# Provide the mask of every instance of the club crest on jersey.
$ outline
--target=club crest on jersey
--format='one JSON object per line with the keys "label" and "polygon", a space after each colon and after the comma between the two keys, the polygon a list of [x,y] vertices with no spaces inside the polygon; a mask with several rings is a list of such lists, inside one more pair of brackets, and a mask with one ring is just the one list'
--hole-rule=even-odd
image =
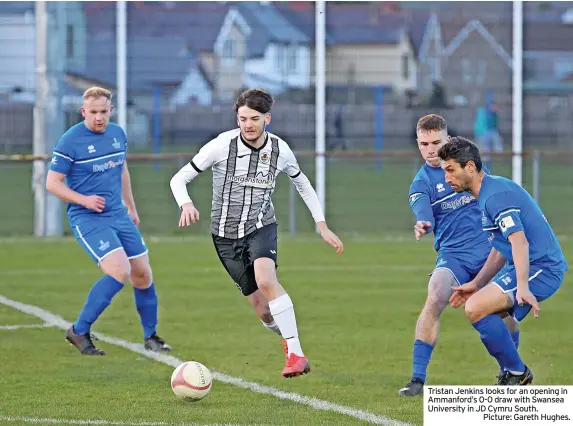
{"label": "club crest on jersey", "polygon": [[93,145],[89,145],[88,147],[88,151],[91,155],[91,153],[95,153],[96,151],[94,146]]}
{"label": "club crest on jersey", "polygon": [[114,137],[113,139],[114,141],[112,145],[115,149],[119,149],[121,146],[120,142]]}
{"label": "club crest on jersey", "polygon": [[442,192],[445,191],[444,185],[442,183],[438,183],[436,186],[436,188],[438,192]]}
{"label": "club crest on jersey", "polygon": [[268,164],[270,160],[270,157],[268,153],[264,152],[259,156],[259,161],[263,164]]}

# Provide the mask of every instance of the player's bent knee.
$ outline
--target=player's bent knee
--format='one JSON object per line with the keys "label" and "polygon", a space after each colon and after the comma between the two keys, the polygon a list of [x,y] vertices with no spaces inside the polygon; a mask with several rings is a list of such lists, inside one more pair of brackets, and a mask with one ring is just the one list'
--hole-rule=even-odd
{"label": "player's bent knee", "polygon": [[257,277],[256,280],[258,288],[264,293],[268,292],[269,290],[273,290],[275,287],[276,280],[274,280],[272,276],[266,275],[261,276],[263,277]]}
{"label": "player's bent knee", "polygon": [[263,295],[268,293],[266,291],[275,289],[278,283],[274,270],[258,269],[260,270],[255,270],[255,278],[258,288],[262,291]]}
{"label": "player's bent knee", "polygon": [[120,250],[110,254],[101,260],[99,265],[103,272],[107,275],[111,276],[118,281],[124,284],[128,283],[130,279],[131,271],[131,266],[124,251]]}
{"label": "player's bent knee", "polygon": [[130,280],[130,274],[129,270],[121,269],[122,268],[118,268],[116,269],[112,269],[105,274],[111,276],[115,279],[123,284],[127,284]]}
{"label": "player's bent knee", "polygon": [[442,314],[446,307],[448,303],[449,299],[449,295],[445,296],[446,295],[439,296],[441,295],[432,294],[427,297],[425,304],[424,310],[433,315],[438,317]]}
{"label": "player's bent knee", "polygon": [[512,298],[504,293],[495,285],[489,284],[470,297],[465,304],[465,312],[468,319],[473,323],[491,314],[499,313],[511,308],[513,304]]}
{"label": "player's bent knee", "polygon": [[479,299],[470,297],[466,302],[464,308],[466,316],[471,323],[477,322],[488,314],[480,306]]}
{"label": "player's bent knee", "polygon": [[149,267],[144,268],[132,269],[130,278],[132,283],[134,287],[138,288],[142,288],[142,289],[150,287],[153,281],[151,268]]}

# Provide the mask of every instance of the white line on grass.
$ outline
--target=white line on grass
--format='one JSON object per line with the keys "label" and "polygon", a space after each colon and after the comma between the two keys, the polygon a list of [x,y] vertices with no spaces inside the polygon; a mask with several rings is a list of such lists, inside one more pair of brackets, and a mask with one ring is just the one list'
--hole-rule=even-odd
{"label": "white line on grass", "polygon": [[84,425],[101,425],[134,426],[243,426],[239,425],[225,423],[211,424],[188,423],[156,422],[151,422],[143,421],[139,422],[133,421],[114,421],[89,419],[87,420],[74,419],[56,418],[21,417],[6,416],[0,416],[0,422],[11,422],[39,424],[61,424]]}
{"label": "white line on grass", "polygon": [[41,328],[54,327],[54,325],[53,324],[49,324],[45,323],[47,324],[36,324],[28,325],[30,324],[22,325],[0,325],[0,330],[15,330],[27,328],[27,329],[34,328]]}
{"label": "white line on grass", "polygon": [[[259,393],[268,395],[306,405],[318,410],[330,411],[349,416],[375,424],[390,426],[411,426],[410,424],[394,420],[384,416],[319,399],[281,390],[217,372],[212,370],[212,376],[215,380]],[[15,301],[0,295],[0,303],[32,316],[42,319],[44,322],[65,330],[72,325],[59,316],[36,306]],[[173,367],[179,366],[183,361],[169,355],[148,351],[140,344],[136,344],[117,338],[94,332],[93,334],[100,340],[129,350]]]}

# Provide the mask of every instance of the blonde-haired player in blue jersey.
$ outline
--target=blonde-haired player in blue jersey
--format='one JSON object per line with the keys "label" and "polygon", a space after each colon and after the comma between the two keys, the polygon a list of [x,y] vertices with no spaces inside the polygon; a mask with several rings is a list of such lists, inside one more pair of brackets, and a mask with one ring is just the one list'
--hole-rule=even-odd
{"label": "blonde-haired player in blue jersey", "polygon": [[46,182],[47,190],[67,203],[69,224],[81,246],[103,271],[104,276],[93,285],[83,308],[74,324],[66,331],[66,339],[84,355],[105,355],[105,352],[95,347],[90,334],[91,326],[111,302],[112,298],[130,281],[133,285],[136,307],[141,319],[146,350],[163,351],[172,349],[156,334],[158,301],[149,261],[148,250],[137,227],[139,220],[131,188],[130,177],[126,162],[127,144],[125,132],[120,126],[109,122],[113,108],[111,92],[103,88],[93,87],[85,91],[83,98],[82,114],[85,120],[70,128],[59,140],[54,150]]}
{"label": "blonde-haired player in blue jersey", "polygon": [[[425,162],[412,182],[409,193],[409,201],[416,218],[414,231],[417,241],[430,232],[434,232],[434,247],[437,253],[437,261],[428,284],[428,295],[423,309],[416,324],[412,374],[410,382],[398,391],[400,396],[414,396],[422,394],[427,374],[427,368],[439,334],[440,318],[452,293],[452,287],[466,283],[477,274],[487,259],[491,245],[479,226],[480,212],[475,198],[469,193],[457,193],[445,182],[445,173],[440,167],[439,148],[450,142],[445,119],[439,115],[431,114],[420,118],[416,128],[418,147]],[[518,345],[519,333],[516,323],[509,316],[507,322],[512,330],[512,335]]]}
{"label": "blonde-haired player in blue jersey", "polygon": [[498,313],[506,312],[520,322],[533,308],[534,316],[538,316],[540,302],[549,298],[560,288],[568,266],[556,236],[538,204],[521,186],[509,179],[484,173],[479,150],[475,144],[465,138],[457,137],[438,151],[447,183],[457,193],[468,192],[476,197],[481,214],[478,223],[492,243],[492,249],[485,264],[477,276],[454,290],[451,300],[452,307],[460,307],[465,301],[465,314],[476,330],[488,352],[497,360],[503,371],[498,380],[498,385],[527,385],[533,383],[533,374],[520,357],[518,350]]}

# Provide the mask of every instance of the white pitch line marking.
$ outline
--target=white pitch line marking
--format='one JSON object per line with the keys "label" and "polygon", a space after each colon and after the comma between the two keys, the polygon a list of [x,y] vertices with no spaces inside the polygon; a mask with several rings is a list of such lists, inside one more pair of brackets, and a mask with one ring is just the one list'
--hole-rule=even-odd
{"label": "white pitch line marking", "polygon": [[[274,396],[278,398],[309,406],[315,409],[334,412],[356,418],[374,424],[389,426],[413,426],[407,423],[402,422],[380,415],[312,397],[306,396],[292,392],[281,391],[281,390],[214,371],[212,371],[213,379],[258,393]],[[117,338],[105,335],[97,332],[93,332],[97,339],[115,345],[147,357],[173,367],[179,366],[183,361],[166,354],[147,351],[142,344],[136,344]],[[0,303],[32,316],[42,319],[45,323],[53,325],[64,330],[68,329],[72,325],[59,316],[36,306],[22,303],[0,295]]]}
{"label": "white pitch line marking", "polygon": [[10,325],[0,325],[0,330],[11,330],[26,329],[41,328],[45,328],[54,327],[54,325],[52,324],[48,324],[44,323],[46,324],[32,324]]}

